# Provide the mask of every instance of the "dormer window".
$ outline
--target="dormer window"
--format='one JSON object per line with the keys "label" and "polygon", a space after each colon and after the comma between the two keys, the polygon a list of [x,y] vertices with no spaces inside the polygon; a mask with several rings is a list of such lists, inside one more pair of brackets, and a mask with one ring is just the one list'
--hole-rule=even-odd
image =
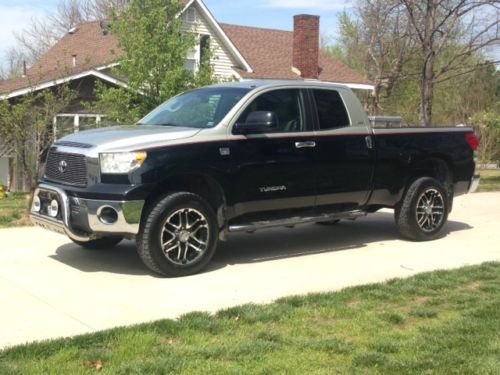
{"label": "dormer window", "polygon": [[195,23],[197,19],[196,10],[195,8],[191,6],[184,12],[184,18],[185,22],[190,23]]}

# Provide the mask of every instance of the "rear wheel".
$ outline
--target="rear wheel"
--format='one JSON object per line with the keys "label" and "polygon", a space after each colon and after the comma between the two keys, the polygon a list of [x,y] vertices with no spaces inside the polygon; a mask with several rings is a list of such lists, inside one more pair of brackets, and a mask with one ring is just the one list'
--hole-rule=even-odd
{"label": "rear wheel", "polygon": [[151,209],[147,215],[146,220],[137,239],[137,248],[139,255],[146,266],[153,271],[169,277],[184,276],[196,273],[206,266],[215,252],[218,238],[217,221],[212,208],[204,199],[197,195],[185,192],[168,195],[159,200]]}
{"label": "rear wheel", "polygon": [[120,243],[123,239],[123,237],[104,237],[102,238],[101,238],[84,242],[85,241],[79,241],[72,239],[73,242],[78,245],[86,249],[99,250],[111,248],[115,246]]}
{"label": "rear wheel", "polygon": [[449,208],[448,194],[440,182],[432,178],[425,177],[415,180],[410,186],[402,200],[395,210],[395,220],[400,233],[404,237],[416,241],[422,241],[431,240],[437,238],[441,230],[447,219]]}

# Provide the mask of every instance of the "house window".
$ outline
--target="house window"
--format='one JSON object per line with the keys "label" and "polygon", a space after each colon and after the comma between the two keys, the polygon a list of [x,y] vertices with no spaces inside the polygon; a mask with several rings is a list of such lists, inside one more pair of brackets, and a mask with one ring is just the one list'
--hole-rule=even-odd
{"label": "house window", "polygon": [[194,73],[196,71],[197,63],[196,59],[186,59],[184,62],[184,67],[188,72],[192,72]]}
{"label": "house window", "polygon": [[201,35],[200,38],[200,63],[204,62],[206,58],[209,58],[210,54],[210,36],[208,35]]}
{"label": "house window", "polygon": [[196,15],[196,11],[194,7],[189,7],[184,13],[184,18],[185,22],[190,23],[195,23],[197,18]]}
{"label": "house window", "polygon": [[195,73],[198,69],[201,62],[210,57],[210,35],[199,35],[199,44],[188,50],[186,59],[184,62],[184,66],[187,71]]}

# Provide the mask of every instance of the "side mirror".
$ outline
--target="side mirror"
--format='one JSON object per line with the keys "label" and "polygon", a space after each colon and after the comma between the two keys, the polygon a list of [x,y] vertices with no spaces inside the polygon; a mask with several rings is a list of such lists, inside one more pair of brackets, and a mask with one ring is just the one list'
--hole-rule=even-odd
{"label": "side mirror", "polygon": [[236,123],[234,126],[234,133],[237,134],[262,133],[269,132],[278,128],[278,118],[274,112],[266,111],[255,111],[249,113],[244,123]]}

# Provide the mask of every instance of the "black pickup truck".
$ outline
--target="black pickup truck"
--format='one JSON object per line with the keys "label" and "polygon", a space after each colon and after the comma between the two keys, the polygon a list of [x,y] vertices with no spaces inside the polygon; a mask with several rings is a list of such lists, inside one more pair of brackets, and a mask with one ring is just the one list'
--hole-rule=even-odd
{"label": "black pickup truck", "polygon": [[168,100],[135,125],[99,129],[73,134],[59,140],[49,150],[44,174],[33,196],[30,217],[35,224],[65,234],[76,243],[87,248],[102,248],[114,246],[124,238],[136,239],[138,255],[151,270],[167,276],[181,276],[198,272],[207,265],[215,251],[219,240],[224,240],[227,233],[312,222],[332,224],[341,219],[353,219],[384,208],[394,208],[397,227],[404,238],[417,241],[436,239],[446,221],[455,196],[475,190],[480,180],[475,174],[474,152],[479,143],[471,128],[400,128],[373,129],[357,97],[346,86],[304,81],[244,81],[212,86],[187,92]]}

